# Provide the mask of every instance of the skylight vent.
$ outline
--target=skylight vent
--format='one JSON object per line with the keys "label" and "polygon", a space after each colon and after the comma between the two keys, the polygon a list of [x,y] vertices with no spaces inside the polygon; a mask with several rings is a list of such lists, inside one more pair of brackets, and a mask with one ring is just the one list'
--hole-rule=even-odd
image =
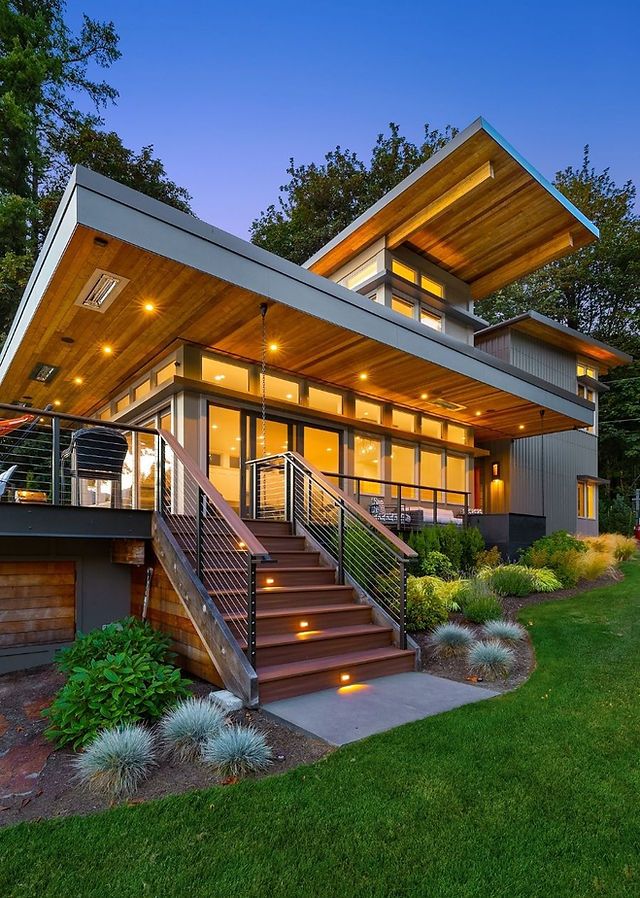
{"label": "skylight vent", "polygon": [[441,398],[431,400],[428,404],[449,411],[460,411],[466,409],[466,406],[446,400]]}
{"label": "skylight vent", "polygon": [[104,270],[97,269],[91,276],[80,293],[75,304],[94,311],[104,313],[128,283],[127,279]]}

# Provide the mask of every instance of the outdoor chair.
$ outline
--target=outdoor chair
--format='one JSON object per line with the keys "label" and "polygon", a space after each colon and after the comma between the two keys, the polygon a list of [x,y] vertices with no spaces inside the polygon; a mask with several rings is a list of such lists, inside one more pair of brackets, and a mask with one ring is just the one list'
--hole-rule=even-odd
{"label": "outdoor chair", "polygon": [[[69,463],[69,472],[72,482],[72,493],[71,500],[73,505],[80,505],[80,481],[84,479],[89,480],[114,482],[120,484],[123,470],[124,461],[128,451],[128,442],[122,433],[106,427],[95,427],[93,428],[84,428],[73,433],[69,447],[62,455],[63,471],[65,463]],[[119,507],[120,499],[119,490],[112,494],[112,507]]]}
{"label": "outdoor chair", "polygon": [[18,466],[14,464],[5,471],[0,474],[0,499],[4,495],[8,486],[10,480],[13,475],[17,469]]}

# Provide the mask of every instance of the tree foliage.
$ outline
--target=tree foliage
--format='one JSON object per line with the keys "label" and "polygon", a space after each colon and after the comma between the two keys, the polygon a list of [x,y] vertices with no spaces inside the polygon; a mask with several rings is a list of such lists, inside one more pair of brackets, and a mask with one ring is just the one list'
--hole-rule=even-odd
{"label": "tree foliage", "polygon": [[[117,134],[102,131],[103,122],[101,111],[117,100],[118,92],[104,80],[94,77],[94,71],[107,69],[119,59],[118,38],[113,22],[100,22],[85,15],[77,34],[65,24],[65,0],[0,0],[0,199],[0,342],[13,316],[19,298],[72,167],[80,162],[188,211],[190,196],[166,177],[162,163],[154,157],[151,145],[136,153],[125,148]],[[78,102],[88,103],[93,112],[84,112]]]}
{"label": "tree foliage", "polygon": [[338,146],[326,154],[323,163],[296,164],[291,157],[287,171],[289,181],[281,186],[278,200],[259,215],[251,224],[251,238],[254,243],[296,263],[301,264],[409,174],[441,148],[458,132],[450,125],[441,130],[424,125],[424,140],[418,145],[401,135],[398,124],[389,123],[389,132],[378,135],[368,163],[361,160],[355,152]]}

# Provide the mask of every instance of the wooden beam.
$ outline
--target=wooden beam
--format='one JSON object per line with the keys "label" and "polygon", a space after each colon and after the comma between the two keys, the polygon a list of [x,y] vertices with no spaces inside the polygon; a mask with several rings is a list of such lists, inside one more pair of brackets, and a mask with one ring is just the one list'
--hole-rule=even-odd
{"label": "wooden beam", "polygon": [[409,238],[427,223],[452,206],[459,200],[467,195],[477,187],[489,180],[494,179],[494,170],[492,162],[488,161],[481,166],[450,189],[446,191],[436,200],[430,203],[404,223],[390,232],[387,238],[387,247],[392,250]]}
{"label": "wooden beam", "polygon": [[504,286],[516,280],[520,277],[564,256],[573,248],[574,242],[571,232],[566,232],[556,236],[548,242],[521,255],[502,266],[470,283],[471,292],[474,299],[480,299],[485,297]]}

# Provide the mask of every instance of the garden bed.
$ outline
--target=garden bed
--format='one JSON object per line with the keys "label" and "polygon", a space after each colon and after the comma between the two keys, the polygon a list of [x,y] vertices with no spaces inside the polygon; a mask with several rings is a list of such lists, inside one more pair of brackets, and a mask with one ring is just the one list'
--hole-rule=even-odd
{"label": "garden bed", "polygon": [[[0,807],[0,827],[36,819],[90,814],[111,806],[108,799],[87,790],[73,780],[73,759],[77,754],[70,749],[56,749],[43,735],[46,722],[39,714],[66,680],[52,665],[21,672],[7,674],[0,677]],[[264,735],[273,753],[273,761],[265,775],[272,775],[321,758],[331,750],[331,746],[321,740],[312,738],[273,721],[261,712],[241,710],[231,715],[233,722],[253,725]],[[134,804],[153,799],[218,785],[222,782],[211,769],[202,763],[175,763],[161,760],[160,764],[142,784],[135,794]],[[214,688],[202,681],[195,681],[192,688],[194,695],[205,696]]]}
{"label": "garden bed", "polygon": [[[431,674],[462,682],[471,682],[475,685],[502,692],[515,689],[528,679],[536,665],[535,651],[528,635],[523,642],[512,646],[515,654],[515,664],[506,678],[488,679],[478,679],[470,677],[464,652],[461,656],[443,657],[437,653],[431,641],[431,632],[411,633],[421,650],[421,669]],[[546,602],[570,599],[592,590],[612,585],[624,579],[622,573],[616,569],[594,580],[581,582],[578,586],[549,593],[535,593],[525,597],[502,597],[500,601],[503,608],[503,618],[510,620],[516,620],[518,613],[524,608]],[[449,619],[467,627],[478,640],[482,638],[482,627],[466,621],[463,614],[452,613]]]}

